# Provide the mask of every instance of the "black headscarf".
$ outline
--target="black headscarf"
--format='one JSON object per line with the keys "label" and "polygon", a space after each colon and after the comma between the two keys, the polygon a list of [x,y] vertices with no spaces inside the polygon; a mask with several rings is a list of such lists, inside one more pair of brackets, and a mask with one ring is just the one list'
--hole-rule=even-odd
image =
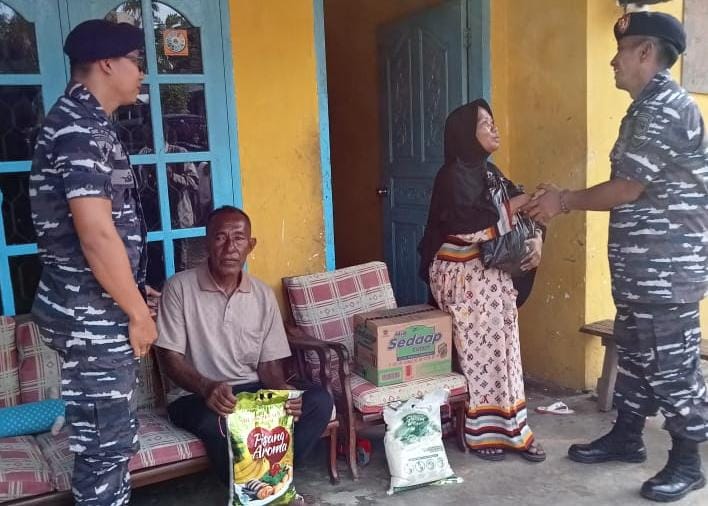
{"label": "black headscarf", "polygon": [[[499,219],[499,214],[491,199],[486,183],[486,172],[490,171],[503,178],[498,168],[488,161],[489,154],[477,140],[476,132],[479,108],[483,108],[492,116],[491,106],[483,99],[477,99],[452,111],[446,119],[444,135],[444,147],[445,161],[435,178],[426,228],[422,239],[418,246],[420,258],[419,276],[429,283],[429,267],[437,252],[447,236],[459,234],[471,234],[495,225]],[[516,287],[520,293],[519,302],[522,294],[527,295],[533,282],[533,273],[531,279],[527,281],[528,275],[523,277],[523,286]],[[510,197],[520,193],[512,184],[508,189]]]}
{"label": "black headscarf", "polygon": [[445,165],[451,165],[458,159],[467,164],[477,164],[487,160],[490,155],[480,144],[476,135],[476,129],[478,118],[478,108],[483,108],[492,116],[491,108],[484,99],[479,99],[451,111],[446,120],[444,134],[444,143]]}

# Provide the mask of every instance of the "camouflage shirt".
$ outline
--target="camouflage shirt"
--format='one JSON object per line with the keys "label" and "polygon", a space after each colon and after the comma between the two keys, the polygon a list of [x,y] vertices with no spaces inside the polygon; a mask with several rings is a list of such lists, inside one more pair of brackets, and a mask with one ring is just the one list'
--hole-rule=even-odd
{"label": "camouflage shirt", "polygon": [[708,144],[700,111],[690,95],[669,77],[668,71],[655,76],[631,105],[621,123],[619,137],[611,153],[612,179],[630,179],[643,183],[646,189],[637,201],[613,208],[610,215],[608,253],[612,277],[613,296],[617,300],[644,303],[687,303],[702,300],[708,286]]}
{"label": "camouflage shirt", "polygon": [[69,332],[74,336],[95,339],[110,335],[122,334],[127,336],[127,316],[103,289],[95,278],[83,254],[70,212],[69,199],[81,197],[99,197],[111,200],[113,222],[125,246],[137,285],[143,285],[146,263],[145,244],[146,232],[134,174],[125,151],[110,120],[95,97],[81,84],[69,83],[65,92],[48,113],[38,138],[30,175],[30,197],[39,255],[43,268],[32,311],[41,326],[57,332]]}

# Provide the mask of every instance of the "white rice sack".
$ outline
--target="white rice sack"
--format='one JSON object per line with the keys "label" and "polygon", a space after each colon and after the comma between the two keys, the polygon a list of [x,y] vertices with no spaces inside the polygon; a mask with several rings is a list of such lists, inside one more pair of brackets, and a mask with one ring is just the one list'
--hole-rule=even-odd
{"label": "white rice sack", "polygon": [[387,406],[384,410],[384,419],[386,423],[386,432],[384,440],[386,454],[391,480],[388,494],[432,484],[458,483],[463,480],[455,476],[449,464],[442,439],[440,408],[447,398],[448,391],[440,389],[425,395],[422,399],[414,398],[396,406]]}

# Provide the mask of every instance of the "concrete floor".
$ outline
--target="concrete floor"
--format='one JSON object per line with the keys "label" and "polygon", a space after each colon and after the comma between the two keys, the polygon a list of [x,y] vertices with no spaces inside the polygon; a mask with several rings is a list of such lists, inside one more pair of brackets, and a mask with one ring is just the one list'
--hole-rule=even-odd
{"label": "concrete floor", "polygon": [[[319,458],[296,471],[296,487],[320,506],[419,505],[459,505],[482,504],[507,505],[644,505],[653,504],[637,495],[640,484],[664,466],[670,442],[667,433],[661,429],[662,416],[649,420],[644,434],[650,458],[643,464],[614,464],[586,465],[572,462],[566,456],[567,447],[574,442],[587,441],[606,432],[611,425],[615,413],[599,413],[590,395],[551,391],[540,386],[527,386],[529,408],[548,404],[560,398],[577,412],[573,415],[539,415],[530,408],[529,424],[549,455],[544,463],[532,464],[510,453],[504,462],[486,462],[472,455],[463,455],[451,440],[447,442],[448,456],[453,470],[466,481],[460,484],[423,488],[387,497],[388,477],[381,430],[375,430],[367,435],[375,442],[371,465],[362,469],[361,477],[356,483],[349,478],[344,462],[339,463],[343,480],[336,486],[330,485],[324,463]],[[160,505],[226,505],[224,489],[207,473],[135,490],[131,506]],[[690,494],[679,505],[708,505],[708,487]],[[708,466],[708,443],[701,450],[704,463]]]}

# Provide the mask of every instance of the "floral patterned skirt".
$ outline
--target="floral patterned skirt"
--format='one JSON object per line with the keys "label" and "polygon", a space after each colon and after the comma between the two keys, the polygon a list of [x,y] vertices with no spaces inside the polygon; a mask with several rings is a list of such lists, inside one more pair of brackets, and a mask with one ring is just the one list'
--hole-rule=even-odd
{"label": "floral patterned skirt", "polygon": [[527,416],[520,351],[515,289],[510,276],[505,272],[493,268],[485,269],[478,257],[464,262],[435,259],[430,268],[430,283],[432,293],[441,309],[451,314],[453,322],[453,340],[458,353],[460,364],[468,383],[470,401],[466,418],[466,444],[473,449],[498,448],[522,451],[528,449],[534,441],[534,436],[527,423]]}

